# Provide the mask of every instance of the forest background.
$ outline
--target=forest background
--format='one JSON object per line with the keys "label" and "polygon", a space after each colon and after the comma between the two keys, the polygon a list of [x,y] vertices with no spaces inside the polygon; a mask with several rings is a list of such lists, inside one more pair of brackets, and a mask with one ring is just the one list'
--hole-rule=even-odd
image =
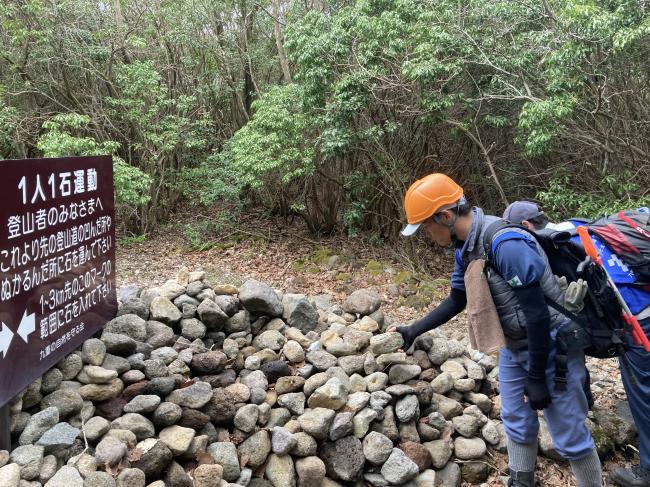
{"label": "forest background", "polygon": [[362,235],[370,244],[395,241],[403,221],[402,197],[410,182],[432,171],[444,172],[461,181],[470,200],[497,214],[514,198],[538,198],[552,217],[593,216],[617,209],[650,204],[650,2],[643,0],[183,0],[5,0],[0,3],[0,159],[48,156],[114,154],[117,204],[122,235],[137,238],[164,224],[179,207],[206,206],[213,212],[210,225],[186,228],[197,243],[247,211],[302,220],[312,234]]}

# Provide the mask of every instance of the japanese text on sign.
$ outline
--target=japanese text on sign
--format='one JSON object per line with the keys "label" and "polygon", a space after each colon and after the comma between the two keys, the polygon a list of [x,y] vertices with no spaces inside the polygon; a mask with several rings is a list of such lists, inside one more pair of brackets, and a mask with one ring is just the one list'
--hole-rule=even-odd
{"label": "japanese text on sign", "polygon": [[116,313],[115,272],[115,225],[111,159],[107,157],[91,157],[18,161],[0,161],[3,177],[0,181],[0,194],[6,195],[0,208],[0,355],[0,405],[4,403],[93,333]]}

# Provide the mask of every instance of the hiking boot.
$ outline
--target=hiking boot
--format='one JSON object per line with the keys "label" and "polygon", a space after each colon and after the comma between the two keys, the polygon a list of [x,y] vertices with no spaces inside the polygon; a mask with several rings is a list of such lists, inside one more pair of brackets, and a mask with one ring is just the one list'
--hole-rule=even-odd
{"label": "hiking boot", "polygon": [[535,487],[535,479],[534,472],[522,472],[514,471],[510,470],[510,476],[507,481],[507,487]]}
{"label": "hiking boot", "polygon": [[610,480],[614,481],[618,485],[622,487],[650,487],[650,470],[637,466],[638,467],[626,468],[619,468],[612,471],[609,475]]}

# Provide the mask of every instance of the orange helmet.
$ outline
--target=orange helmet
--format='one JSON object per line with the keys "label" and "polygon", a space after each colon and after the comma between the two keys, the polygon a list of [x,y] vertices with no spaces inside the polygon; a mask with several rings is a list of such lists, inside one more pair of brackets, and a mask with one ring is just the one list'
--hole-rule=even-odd
{"label": "orange helmet", "polygon": [[413,235],[417,230],[422,222],[441,210],[448,209],[460,200],[463,196],[463,190],[459,185],[446,175],[439,173],[433,173],[422,178],[413,183],[407,191],[404,200],[404,207],[408,224],[402,231],[402,235],[406,236]]}

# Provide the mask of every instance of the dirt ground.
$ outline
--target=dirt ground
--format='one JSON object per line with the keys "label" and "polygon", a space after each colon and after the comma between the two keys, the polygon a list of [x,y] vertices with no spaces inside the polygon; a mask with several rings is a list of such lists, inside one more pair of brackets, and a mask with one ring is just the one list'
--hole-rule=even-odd
{"label": "dirt ground", "polygon": [[[427,275],[417,272],[405,262],[403,251],[382,243],[369,244],[362,239],[343,236],[313,237],[298,223],[287,226],[285,221],[272,218],[249,218],[238,221],[237,228],[210,232],[203,229],[199,242],[195,231],[196,222],[189,222],[186,215],[179,216],[146,239],[125,238],[118,235],[117,262],[117,285],[137,284],[142,287],[158,285],[175,277],[181,268],[206,271],[207,279],[214,284],[221,283],[240,284],[249,278],[260,280],[284,291],[303,293],[312,296],[324,293],[332,295],[335,301],[342,302],[346,295],[359,288],[372,287],[383,297],[382,310],[398,324],[416,319],[435,307],[449,291],[450,258],[442,252],[429,249],[422,243],[421,251],[428,253],[433,270]],[[625,398],[616,360],[589,360],[588,365],[592,378],[597,407],[613,408],[614,400]],[[575,482],[567,464],[540,457],[537,470],[539,486],[574,486]],[[495,486],[502,485],[498,478],[507,468],[507,456],[489,451],[490,480],[484,485]],[[605,472],[614,468],[639,462],[633,445],[624,452],[618,451],[604,462]],[[465,316],[461,315],[441,328],[450,338],[462,339],[466,332]]]}

